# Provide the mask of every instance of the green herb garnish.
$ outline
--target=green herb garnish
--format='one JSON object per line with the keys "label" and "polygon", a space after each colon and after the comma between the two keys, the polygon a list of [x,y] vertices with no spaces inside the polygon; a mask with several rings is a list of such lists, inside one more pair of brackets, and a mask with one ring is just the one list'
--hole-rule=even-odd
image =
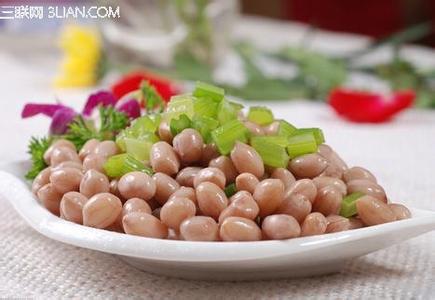
{"label": "green herb garnish", "polygon": [[31,180],[33,180],[41,171],[47,167],[46,163],[43,156],[46,151],[50,146],[52,142],[52,138],[43,137],[39,139],[35,137],[32,137],[28,146],[28,153],[30,154],[32,163],[31,169],[26,173],[25,178]]}
{"label": "green herb garnish", "polygon": [[156,91],[155,87],[151,85],[148,81],[142,81],[140,88],[141,93],[142,97],[145,102],[145,106],[148,112],[155,110],[159,111],[157,112],[162,112],[164,108],[164,102],[162,96]]}
{"label": "green herb garnish", "polygon": [[108,107],[99,107],[100,121],[100,126],[98,130],[94,128],[93,124],[88,122],[81,116],[77,116],[70,124],[67,133],[62,137],[72,142],[79,151],[85,143],[90,139],[94,138],[100,140],[105,140],[114,139],[117,133],[128,125],[129,119],[125,114],[114,109],[114,108],[110,106]]}

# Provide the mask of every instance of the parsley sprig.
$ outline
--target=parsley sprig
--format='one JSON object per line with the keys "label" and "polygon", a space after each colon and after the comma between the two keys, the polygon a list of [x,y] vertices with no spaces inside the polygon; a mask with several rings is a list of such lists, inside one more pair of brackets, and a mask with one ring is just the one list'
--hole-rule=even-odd
{"label": "parsley sprig", "polygon": [[114,109],[114,108],[110,106],[108,107],[99,107],[100,125],[97,130],[92,121],[85,120],[81,115],[77,116],[69,125],[67,133],[62,136],[45,137],[39,138],[32,137],[28,147],[28,152],[31,157],[32,164],[31,168],[25,176],[27,179],[32,180],[47,166],[43,158],[44,154],[54,140],[58,138],[63,138],[72,142],[78,150],[90,139],[94,138],[100,140],[105,140],[114,139],[117,133],[128,125],[129,121],[127,115]]}
{"label": "parsley sprig", "polygon": [[29,144],[28,148],[28,152],[31,157],[32,165],[30,169],[26,174],[25,177],[30,180],[34,179],[40,172],[47,167],[47,165],[44,160],[43,156],[46,151],[50,146],[52,141],[51,138],[44,137],[40,138],[32,137]]}
{"label": "parsley sprig", "polygon": [[98,131],[95,127],[92,122],[88,122],[81,116],[77,116],[73,122],[69,126],[67,133],[62,137],[70,141],[79,149],[90,139],[107,140],[114,139],[117,133],[128,125],[129,119],[125,114],[116,110],[111,106],[99,108],[100,124]]}
{"label": "parsley sprig", "polygon": [[162,97],[157,91],[154,86],[153,86],[147,81],[145,80],[141,82],[140,89],[142,99],[146,102],[145,106],[148,112],[152,111],[161,112],[163,111],[164,107],[164,102]]}

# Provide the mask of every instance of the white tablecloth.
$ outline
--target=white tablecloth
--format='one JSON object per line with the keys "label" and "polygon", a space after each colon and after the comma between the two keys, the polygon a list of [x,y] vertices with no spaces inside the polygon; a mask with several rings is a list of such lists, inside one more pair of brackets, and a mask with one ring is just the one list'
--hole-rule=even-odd
{"label": "white tablecloth", "polygon": [[[84,298],[192,298],[196,299],[213,298],[299,298],[303,297],[341,299],[357,298],[372,299],[431,299],[435,292],[435,233],[430,233],[395,246],[351,261],[342,273],[315,278],[295,279],[258,282],[224,283],[187,281],[162,277],[141,272],[127,265],[113,256],[56,242],[40,235],[25,224],[5,200],[0,198],[0,297],[32,297],[46,299],[65,297]],[[318,126],[324,129],[328,143],[334,147],[350,165],[362,165],[374,172],[393,200],[414,207],[435,210],[435,111],[409,110],[391,123],[380,125],[356,125],[347,123],[336,118],[326,105],[317,103],[294,101],[270,103],[279,117],[283,117],[299,126]],[[1,133],[0,162],[26,158],[26,145],[30,135],[44,135],[50,121],[41,117],[22,121],[19,116],[22,105],[29,101],[50,102],[56,96],[63,101],[76,107],[81,106],[89,90],[69,91],[53,91],[49,81],[56,69],[56,52],[33,55],[31,51],[22,52],[12,51],[3,43],[0,52],[0,105],[0,123]],[[264,24],[255,19],[246,19],[237,26],[236,35],[251,38],[261,45],[271,47],[284,42],[297,42],[303,31],[302,27],[271,22]],[[320,33],[313,41],[313,47],[332,52],[360,47],[367,42],[359,37]],[[406,50],[409,56],[419,62],[426,56],[427,65],[432,63],[428,50],[410,47]]]}

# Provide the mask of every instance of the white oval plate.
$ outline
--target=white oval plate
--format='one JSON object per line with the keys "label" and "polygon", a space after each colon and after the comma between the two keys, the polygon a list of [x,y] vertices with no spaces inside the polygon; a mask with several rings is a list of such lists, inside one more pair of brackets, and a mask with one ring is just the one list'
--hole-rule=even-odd
{"label": "white oval plate", "polygon": [[308,276],[337,272],[344,266],[347,260],[375,251],[435,229],[435,212],[416,209],[411,210],[413,215],[411,219],[344,232],[279,241],[241,242],[194,242],[153,239],[124,234],[82,226],[62,219],[53,215],[40,205],[29,189],[29,185],[22,179],[26,168],[26,162],[18,162],[4,165],[0,174],[0,194],[6,198],[31,227],[49,238],[76,246],[119,255],[121,259],[138,268],[154,273],[183,278],[209,280],[245,280]]}

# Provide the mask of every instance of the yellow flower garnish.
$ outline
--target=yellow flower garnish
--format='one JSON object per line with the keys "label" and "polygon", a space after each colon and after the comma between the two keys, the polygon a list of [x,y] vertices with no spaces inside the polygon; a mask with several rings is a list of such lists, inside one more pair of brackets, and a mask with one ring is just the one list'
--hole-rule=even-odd
{"label": "yellow flower garnish", "polygon": [[101,48],[101,40],[98,32],[96,29],[88,27],[70,24],[64,28],[60,36],[60,46],[64,53],[63,61],[60,68],[60,72],[55,79],[55,85],[58,87],[83,87],[95,85],[98,79],[98,69],[101,57],[102,57]]}

